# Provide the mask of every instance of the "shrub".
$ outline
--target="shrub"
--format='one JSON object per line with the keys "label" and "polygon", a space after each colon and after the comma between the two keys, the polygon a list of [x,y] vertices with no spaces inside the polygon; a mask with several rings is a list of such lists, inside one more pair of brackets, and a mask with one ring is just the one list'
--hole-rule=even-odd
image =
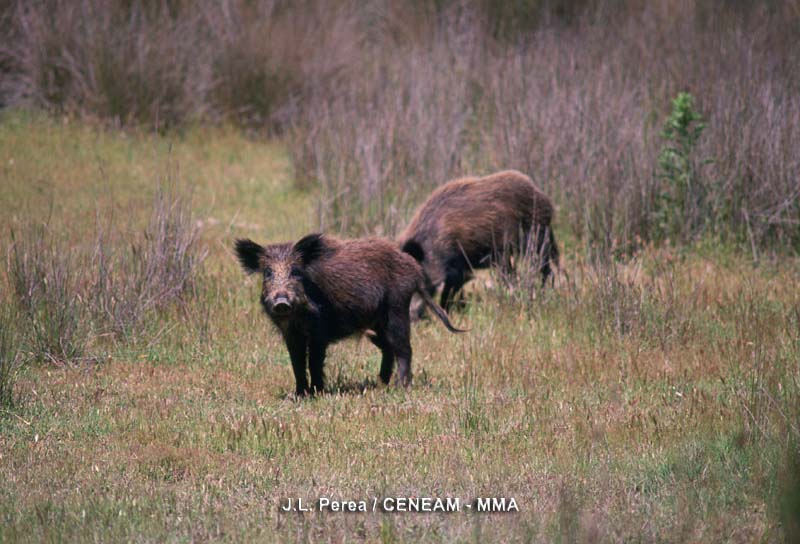
{"label": "shrub", "polygon": [[109,235],[100,231],[96,241],[92,267],[96,272],[91,290],[91,299],[94,312],[103,328],[108,328],[115,336],[128,335],[134,332],[149,312],[165,307],[179,300],[190,288],[193,280],[198,273],[206,254],[205,250],[199,247],[199,231],[192,217],[189,198],[174,186],[160,186],[156,190],[148,223],[141,235],[122,244],[113,245],[109,241]]}
{"label": "shrub", "polygon": [[11,231],[12,242],[9,254],[9,275],[18,308],[25,322],[26,338],[36,359],[60,363],[70,362],[82,358],[85,354],[89,332],[86,322],[85,299],[82,295],[79,275],[82,269],[74,252],[63,249],[45,225],[32,225],[18,233]]}
{"label": "shrub", "polygon": [[89,356],[93,335],[110,333],[115,337],[132,338],[149,315],[179,301],[188,293],[201,269],[206,253],[199,243],[199,231],[191,215],[189,198],[174,186],[159,186],[156,190],[148,223],[141,233],[125,236],[100,227],[91,252],[79,247],[67,248],[66,243],[44,225],[29,225],[19,231],[13,231],[8,257],[8,274],[15,305],[23,321],[24,337],[28,350],[36,360],[60,364],[79,361]]}
{"label": "shrub", "polygon": [[58,111],[77,112],[118,122],[138,122],[150,125],[174,124],[185,119],[197,109],[194,101],[197,88],[190,89],[186,84],[192,70],[200,67],[194,65],[195,42],[186,39],[191,33],[192,18],[174,18],[168,3],[147,4],[142,2],[107,2],[95,0],[80,3],[61,0],[42,2],[11,2],[7,4],[6,44],[0,54],[12,66],[11,77],[3,91],[11,103],[35,105]]}
{"label": "shrub", "polygon": [[656,195],[656,204],[654,210],[654,230],[656,239],[673,238],[687,241],[706,222],[714,219],[708,215],[710,211],[707,206],[708,190],[706,180],[701,176],[695,155],[698,141],[706,126],[702,116],[694,109],[694,99],[690,93],[681,92],[672,102],[672,110],[664,125],[661,135],[665,142],[658,156],[659,176],[663,183],[660,193]]}
{"label": "shrub", "polygon": [[47,0],[39,2],[16,0],[0,5],[0,74],[0,102],[18,105],[32,105],[60,112],[76,113],[124,124],[139,124],[157,128],[194,121],[226,119],[248,125],[273,127],[275,114],[292,103],[302,92],[339,72],[344,58],[352,55],[357,34],[348,30],[352,18],[348,2],[301,2],[296,6],[272,0],[243,0],[187,2],[148,2],[141,0],[87,0],[79,3],[68,0]]}
{"label": "shrub", "polygon": [[319,96],[295,124],[290,140],[290,148],[302,187],[315,183],[320,191],[319,207],[321,228],[359,234],[374,232],[393,233],[402,225],[411,206],[434,187],[462,170],[468,123],[472,115],[469,97],[472,82],[440,73],[440,66],[451,58],[448,45],[428,54],[420,50],[387,65],[369,67],[375,79],[342,84],[339,96]]}

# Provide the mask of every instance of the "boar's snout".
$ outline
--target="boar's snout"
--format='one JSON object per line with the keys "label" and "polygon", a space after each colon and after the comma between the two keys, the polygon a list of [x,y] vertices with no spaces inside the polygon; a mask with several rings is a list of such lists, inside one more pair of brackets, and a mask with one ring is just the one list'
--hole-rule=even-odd
{"label": "boar's snout", "polygon": [[284,294],[278,294],[272,302],[272,307],[274,314],[281,316],[285,316],[291,313],[292,309],[292,305],[290,301],[288,296]]}
{"label": "boar's snout", "polygon": [[277,293],[264,293],[262,296],[262,303],[267,313],[276,317],[286,317],[292,314],[295,305],[288,292],[279,292]]}

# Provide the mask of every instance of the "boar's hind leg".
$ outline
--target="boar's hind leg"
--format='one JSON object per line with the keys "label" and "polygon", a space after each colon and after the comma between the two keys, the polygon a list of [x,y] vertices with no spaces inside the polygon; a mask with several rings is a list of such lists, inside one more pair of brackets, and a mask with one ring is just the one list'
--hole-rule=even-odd
{"label": "boar's hind leg", "polygon": [[309,348],[309,367],[311,378],[311,387],[312,393],[322,393],[324,389],[324,362],[326,354],[327,345],[323,343],[311,341]]}
{"label": "boar's hind leg", "polygon": [[309,393],[308,382],[306,371],[306,366],[307,344],[305,336],[300,334],[294,334],[286,337],[286,343],[290,356],[296,383],[296,395],[303,396]]}
{"label": "boar's hind leg", "polygon": [[386,339],[389,346],[393,352],[397,361],[397,371],[396,384],[406,386],[411,385],[411,363],[412,353],[410,341],[410,318],[408,310],[408,303],[395,311],[390,312],[386,330]]}
{"label": "boar's hind leg", "polygon": [[379,376],[382,383],[387,384],[389,383],[393,370],[395,354],[385,337],[385,333],[380,332],[375,336],[368,336],[369,340],[382,351],[382,358]]}
{"label": "boar's hind leg", "polygon": [[547,280],[548,280],[552,273],[550,261],[551,249],[551,237],[550,228],[545,226],[539,226],[537,229],[537,235],[536,250],[540,265],[540,270],[542,278],[542,288],[546,287]]}

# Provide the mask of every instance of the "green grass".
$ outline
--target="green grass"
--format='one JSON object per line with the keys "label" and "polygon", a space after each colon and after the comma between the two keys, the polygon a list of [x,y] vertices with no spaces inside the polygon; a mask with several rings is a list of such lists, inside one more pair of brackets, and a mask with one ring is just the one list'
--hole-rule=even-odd
{"label": "green grass", "polygon": [[[235,237],[248,236],[262,242],[293,239],[315,228],[314,195],[293,191],[291,166],[278,143],[252,141],[227,128],[198,128],[164,136],[108,131],[72,121],[14,112],[0,117],[0,230],[19,229],[32,220],[49,218],[49,228],[69,247],[91,238],[98,215],[130,230],[144,223],[157,182],[169,178],[191,188],[193,207],[209,252],[205,272],[184,304],[159,310],[135,337],[112,342],[91,341],[92,360],[63,366],[28,364],[16,385],[17,403],[0,413],[0,541],[206,541],[561,541],[779,541],[793,537],[786,525],[798,489],[796,469],[800,397],[800,262],[780,257],[754,268],[745,256],[708,247],[682,252],[650,249],[612,271],[592,269],[568,246],[563,260],[570,277],[526,304],[478,281],[471,284],[467,307],[453,317],[471,332],[454,336],[430,320],[413,326],[415,386],[407,391],[375,386],[380,355],[368,341],[346,341],[332,348],[326,368],[331,394],[300,402],[292,401],[293,379],[286,350],[257,307],[258,285],[240,272],[230,249]],[[388,496],[515,497],[521,512],[508,514],[283,514],[277,506],[287,496],[312,501],[321,496],[357,500]]]}

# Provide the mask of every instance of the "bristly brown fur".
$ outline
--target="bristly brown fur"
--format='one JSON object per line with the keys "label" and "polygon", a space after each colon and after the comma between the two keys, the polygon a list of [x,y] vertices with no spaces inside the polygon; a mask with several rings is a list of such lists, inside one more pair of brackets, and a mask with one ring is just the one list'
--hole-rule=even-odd
{"label": "bristly brown fur", "polygon": [[453,180],[439,187],[418,209],[409,224],[397,239],[401,247],[421,264],[426,274],[429,294],[444,283],[440,305],[446,310],[450,307],[452,298],[471,277],[471,271],[501,262],[510,268],[509,253],[518,252],[533,242],[536,251],[541,257],[542,284],[546,282],[551,273],[551,263],[557,265],[559,253],[551,227],[554,211],[551,200],[539,190],[529,177],[517,171],[506,170],[482,178],[470,177]]}
{"label": "bristly brown fur", "polygon": [[[326,350],[329,344],[359,332],[374,331],[368,338],[383,352],[380,379],[387,384],[392,374],[395,358],[398,364],[397,382],[408,386],[411,381],[411,357],[409,308],[412,296],[416,293],[425,294],[424,274],[419,264],[391,241],[377,238],[342,240],[319,234],[311,234],[294,244],[278,244],[262,246],[248,240],[239,240],[236,244],[237,255],[246,272],[251,272],[255,262],[263,276],[261,303],[264,310],[281,332],[288,348],[296,379],[296,391],[298,395],[324,390],[323,368]],[[428,297],[427,301],[434,312],[451,332],[464,332],[452,326],[445,312]],[[310,370],[311,384],[309,389],[306,367]]]}

